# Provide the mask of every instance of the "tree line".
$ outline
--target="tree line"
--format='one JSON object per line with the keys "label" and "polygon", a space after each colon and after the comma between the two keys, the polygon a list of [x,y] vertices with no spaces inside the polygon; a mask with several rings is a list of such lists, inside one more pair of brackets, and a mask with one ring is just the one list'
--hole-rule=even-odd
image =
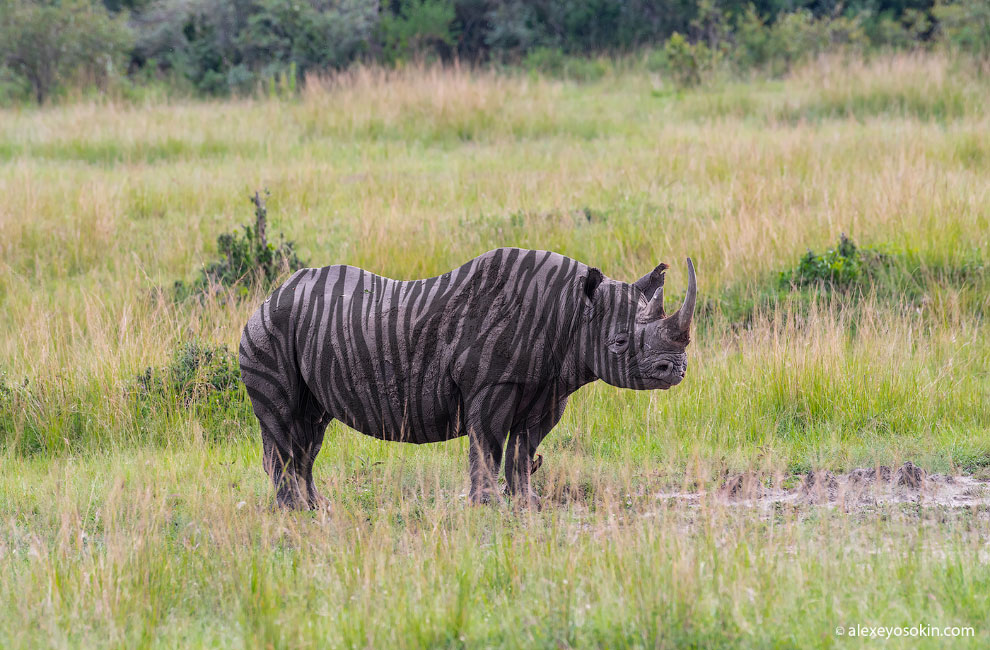
{"label": "tree line", "polygon": [[358,61],[395,65],[414,60],[521,66],[553,74],[592,78],[600,68],[588,59],[652,50],[652,62],[681,84],[699,83],[715,67],[760,68],[776,75],[804,58],[829,50],[947,47],[990,58],[990,1],[971,0],[102,0],[0,0],[0,103],[33,100],[40,103],[67,89],[130,89],[159,85],[171,91],[205,95],[295,90],[308,74],[342,69]]}

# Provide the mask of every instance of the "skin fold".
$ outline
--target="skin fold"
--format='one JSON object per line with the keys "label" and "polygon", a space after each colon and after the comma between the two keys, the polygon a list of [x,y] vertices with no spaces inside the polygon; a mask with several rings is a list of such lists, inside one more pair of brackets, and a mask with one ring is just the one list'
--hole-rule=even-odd
{"label": "skin fold", "polygon": [[635,389],[666,389],[682,381],[686,370],[686,350],[696,295],[694,270],[690,259],[688,295],[678,312],[666,317],[663,306],[664,263],[631,285],[606,278],[599,270],[553,252],[502,247],[488,252],[441,276],[401,282],[345,265],[299,270],[274,292],[247,321],[239,347],[241,373],[262,431],[264,465],[275,486],[278,504],[288,507],[317,507],[322,500],[313,483],[312,468],[329,422],[335,418],[362,433],[385,440],[422,444],[468,435],[472,503],[487,502],[497,491],[496,477],[504,458],[507,492],[536,504],[529,477],[542,461],[536,448],[562,417],[570,393],[598,378],[614,386]]}

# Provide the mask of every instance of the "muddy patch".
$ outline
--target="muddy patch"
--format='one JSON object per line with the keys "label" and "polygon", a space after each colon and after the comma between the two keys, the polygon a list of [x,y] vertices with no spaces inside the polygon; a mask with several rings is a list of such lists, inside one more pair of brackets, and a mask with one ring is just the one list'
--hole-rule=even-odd
{"label": "muddy patch", "polygon": [[826,470],[811,471],[804,475],[788,477],[773,477],[750,473],[736,474],[727,477],[720,488],[712,495],[701,492],[677,492],[660,494],[661,499],[700,503],[703,499],[713,497],[723,504],[771,508],[784,504],[801,505],[823,505],[857,509],[886,504],[917,504],[925,506],[961,507],[990,506],[990,481],[963,475],[930,474],[922,468],[908,462],[896,469],[885,466],[855,469],[845,474],[834,474]]}

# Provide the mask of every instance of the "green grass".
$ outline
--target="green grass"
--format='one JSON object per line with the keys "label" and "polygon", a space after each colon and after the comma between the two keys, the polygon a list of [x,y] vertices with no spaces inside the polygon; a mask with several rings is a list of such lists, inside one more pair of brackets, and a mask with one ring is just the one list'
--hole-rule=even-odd
{"label": "green grass", "polygon": [[[129,104],[106,102],[0,112],[0,647],[808,647],[873,646],[878,640],[838,637],[836,626],[973,625],[977,636],[955,642],[975,649],[990,641],[986,508],[729,506],[710,495],[727,473],[751,471],[773,476],[913,461],[932,472],[990,474],[990,239],[990,85],[966,64],[931,55],[854,62],[825,59],[780,81],[738,83],[672,93],[668,81],[636,70],[610,72],[586,83],[454,69],[356,70],[310,84],[297,99]],[[466,441],[421,447],[381,443],[332,423],[316,468],[317,482],[332,504],[330,513],[276,513],[261,465],[257,425],[220,345],[235,350],[242,326],[264,294],[175,301],[170,289],[218,258],[217,237],[254,221],[248,195],[268,187],[268,233],[282,233],[310,264],[352,263],[399,279],[432,276],[498,245],[556,249],[628,281],[666,260],[670,304],[684,295],[684,256],[696,262],[701,296],[687,379],[669,392],[637,393],[594,384],[575,395],[562,421],[540,449],[545,461],[534,482],[548,503],[540,513],[466,506]],[[842,285],[779,281],[807,252],[833,247],[841,231],[885,260]],[[679,490],[709,490],[694,504],[661,496]],[[941,647],[946,640],[900,638],[888,645]]]}

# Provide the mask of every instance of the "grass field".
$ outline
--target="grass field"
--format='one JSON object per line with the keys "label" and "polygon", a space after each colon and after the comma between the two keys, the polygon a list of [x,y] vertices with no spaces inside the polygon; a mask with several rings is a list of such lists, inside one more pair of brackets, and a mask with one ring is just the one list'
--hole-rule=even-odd
{"label": "grass field", "polygon": [[[732,82],[680,93],[634,67],[586,84],[456,69],[361,70],[310,84],[298,99],[134,104],[84,103],[0,113],[0,647],[794,647],[944,646],[946,638],[865,639],[835,632],[853,626],[969,626],[975,633],[952,644],[984,648],[990,641],[990,511],[987,506],[749,504],[718,496],[724,478],[743,473],[769,485],[792,485],[810,470],[846,471],[912,461],[930,472],[990,479],[990,81],[972,64],[932,55],[882,58],[866,63],[826,58],[779,81]],[[540,512],[466,505],[467,441],[419,447],[382,443],[332,424],[315,471],[330,512],[273,512],[256,423],[239,387],[212,395],[143,394],[136,378],[147,368],[166,368],[189,342],[235,348],[246,318],[265,295],[259,288],[240,299],[173,300],[170,288],[216,257],[216,237],[252,220],[251,191],[271,190],[269,230],[291,239],[311,266],[348,262],[403,280],[439,274],[492,247],[510,245],[557,250],[629,282],[667,260],[669,301],[675,305],[685,289],[684,256],[694,257],[701,298],[687,379],[669,392],[637,393],[595,384],[580,391],[541,449],[545,463],[534,479],[547,504]],[[780,282],[806,251],[835,247],[841,232],[883,261],[842,290]]]}

